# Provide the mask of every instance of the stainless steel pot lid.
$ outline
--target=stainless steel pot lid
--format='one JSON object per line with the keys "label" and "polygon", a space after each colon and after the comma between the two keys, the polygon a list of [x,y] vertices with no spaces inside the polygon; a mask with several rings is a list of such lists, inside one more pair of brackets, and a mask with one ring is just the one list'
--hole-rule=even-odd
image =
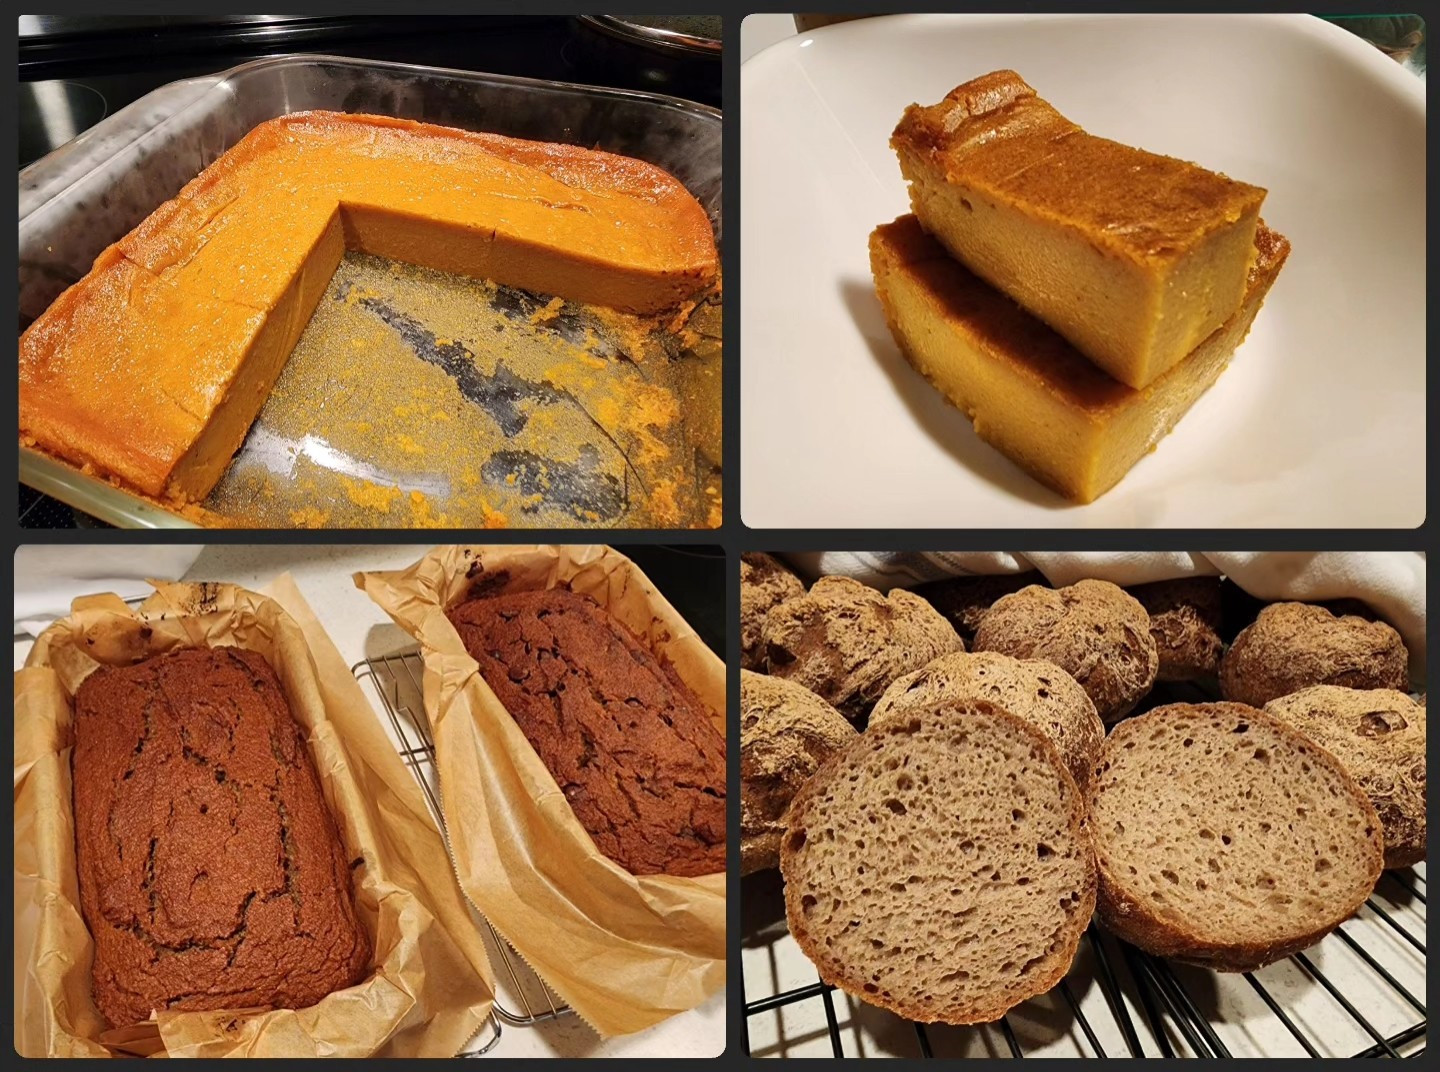
{"label": "stainless steel pot lid", "polygon": [[718,56],[721,51],[722,17],[718,16],[636,16],[583,15],[578,17],[581,22],[604,33],[638,44],[666,51],[694,55]]}

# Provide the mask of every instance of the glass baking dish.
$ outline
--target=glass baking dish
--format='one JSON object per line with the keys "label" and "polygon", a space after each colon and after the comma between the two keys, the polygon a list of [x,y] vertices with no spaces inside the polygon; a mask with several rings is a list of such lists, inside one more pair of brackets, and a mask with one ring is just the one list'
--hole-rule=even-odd
{"label": "glass baking dish", "polygon": [[[19,173],[19,322],[22,332],[64,289],[86,274],[96,255],[131,229],[257,125],[276,116],[314,109],[385,115],[536,140],[569,143],[639,158],[664,168],[685,184],[709,215],[718,242],[721,236],[721,116],[715,109],[662,95],[342,57],[305,55],[276,57],[246,63],[211,77],[177,82],[152,92]],[[190,527],[193,523],[125,490],[22,446],[18,473],[22,482],[115,525],[131,527]]]}

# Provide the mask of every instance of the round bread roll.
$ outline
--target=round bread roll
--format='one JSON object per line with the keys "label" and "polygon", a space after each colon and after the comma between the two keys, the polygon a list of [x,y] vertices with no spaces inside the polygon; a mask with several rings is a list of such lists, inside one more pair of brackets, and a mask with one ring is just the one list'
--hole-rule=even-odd
{"label": "round bread roll", "polygon": [[822,766],[794,798],[780,854],[789,929],[822,978],[865,1001],[918,1021],[962,1024],[994,1021],[1018,1003],[1052,988],[1067,972],[1094,908],[1095,872],[1082,797],[1049,738],[1033,725],[981,699],[908,712],[868,731]]}
{"label": "round bread roll", "polygon": [[785,680],[742,670],[740,692],[741,728],[741,875],[779,866],[779,846],[785,829],[785,814],[795,793],[825,760],[858,737],[858,731],[832,707],[806,688]]}
{"label": "round bread roll", "polygon": [[1286,957],[1318,941],[1356,911],[1368,897],[1382,870],[1381,822],[1366,796],[1333,755],[1277,718],[1241,703],[1165,705],[1120,723],[1107,738],[1090,788],[1089,821],[1096,848],[1099,877],[1097,908],[1101,922],[1116,935],[1150,953],[1224,971],[1248,971]]}
{"label": "round bread roll", "polygon": [[1048,659],[1072,676],[1088,694],[1102,720],[1108,723],[1123,717],[1152,689],[1158,670],[1158,653],[1150,632],[1150,617],[1137,600],[1109,581],[1086,580],[1055,590],[1033,586],[999,599],[981,621],[975,637],[975,650],[993,651],[1023,659]]}
{"label": "round bread roll", "polygon": [[1224,698],[1260,707],[1276,698],[1316,685],[1325,684],[1361,689],[1406,689],[1408,682],[1408,653],[1399,634],[1388,624],[1351,615],[1338,618],[1323,607],[1287,601],[1266,606],[1254,622],[1240,633],[1222,660],[1220,682]]}
{"label": "round bread roll", "polygon": [[1054,664],[1043,660],[1023,660],[992,652],[954,653],[943,656],[892,683],[871,712],[867,733],[914,708],[934,708],[953,701],[986,700],[1046,731],[1078,786],[1086,787],[1106,732],[1087,693],[1070,676]]}
{"label": "round bread roll", "polygon": [[963,650],[963,644],[953,627],[923,599],[903,589],[893,589],[887,596],[853,579],[832,576],[819,579],[808,593],[781,603],[767,614],[763,634],[769,672],[810,689],[853,722],[860,723],[893,680],[949,652]]}
{"label": "round bread roll", "polygon": [[741,557],[740,581],[741,657],[741,668],[764,672],[765,668],[763,629],[765,617],[772,608],[784,601],[804,594],[805,588],[800,579],[772,556],[761,552],[744,552]]}
{"label": "round bread roll", "polygon": [[1157,680],[1170,682],[1211,679],[1218,673],[1223,647],[1221,636],[1221,583],[1219,577],[1188,577],[1138,585],[1125,589],[1146,608],[1150,618],[1150,633],[1156,644],[1159,661]]}
{"label": "round bread roll", "polygon": [[1361,690],[1321,684],[1268,702],[1264,709],[1319,743],[1339,760],[1371,800],[1382,822],[1386,868],[1405,868],[1426,858],[1426,709],[1403,692],[1387,689]]}
{"label": "round bread roll", "polygon": [[980,621],[998,599],[1032,585],[1049,586],[1044,576],[1034,569],[1021,573],[959,576],[921,584],[913,589],[914,593],[924,598],[952,623],[964,643],[971,646]]}

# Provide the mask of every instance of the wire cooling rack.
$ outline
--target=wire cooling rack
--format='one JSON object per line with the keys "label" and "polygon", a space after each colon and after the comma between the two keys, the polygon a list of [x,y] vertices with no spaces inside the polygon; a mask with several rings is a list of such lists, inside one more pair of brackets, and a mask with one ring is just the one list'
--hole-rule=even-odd
{"label": "wire cooling rack", "polygon": [[1017,1007],[995,1024],[967,1027],[915,1024],[863,1003],[821,982],[785,928],[781,879],[773,870],[746,878],[742,894],[745,1051],[754,1056],[845,1057],[872,1056],[947,1057],[1105,1056],[1160,1057],[1301,1056],[1320,1057],[1418,1057],[1425,1052],[1425,883],[1422,864],[1418,869],[1386,872],[1363,909],[1315,947],[1254,972],[1227,975],[1154,958],[1091,925],[1070,972],[1054,990]]}
{"label": "wire cooling rack", "polygon": [[[423,662],[417,649],[364,659],[350,668],[356,679],[378,699],[405,764],[412,770],[440,830],[449,841],[441,811],[435,763],[435,748],[423,703],[422,678]],[[494,1047],[501,1034],[501,1021],[522,1027],[565,1017],[573,1010],[554,994],[474,906],[471,911],[483,922],[487,948],[493,963],[499,963],[492,1038],[486,1039],[481,1049],[474,1049],[466,1056],[478,1056]]]}
{"label": "wire cooling rack", "polygon": [[[963,1027],[912,1023],[824,984],[786,929],[781,876],[773,870],[742,880],[742,975],[745,997],[745,1050],[755,1056],[1064,1057],[1418,1057],[1425,1052],[1425,864],[1384,874],[1361,910],[1314,947],[1251,973],[1220,973],[1151,956],[1091,924],[1069,973],[1056,988],[1015,1008],[994,1024]],[[1204,702],[1215,697],[1195,683],[1165,683],[1144,700],[1142,708],[1172,702]]]}

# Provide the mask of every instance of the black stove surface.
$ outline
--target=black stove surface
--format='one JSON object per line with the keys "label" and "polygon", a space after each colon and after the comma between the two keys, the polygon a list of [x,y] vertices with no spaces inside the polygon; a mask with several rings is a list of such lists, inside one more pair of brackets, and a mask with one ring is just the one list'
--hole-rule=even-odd
{"label": "black stove surface", "polygon": [[[650,55],[635,45],[619,44],[572,17],[514,16],[319,17],[295,16],[22,16],[19,27],[19,163],[21,168],[61,146],[104,118],[155,89],[178,80],[216,73],[251,60],[292,53],[320,53],[665,93],[719,107],[720,67],[717,59]],[[104,527],[104,523],[22,485],[18,491],[21,527]]]}

